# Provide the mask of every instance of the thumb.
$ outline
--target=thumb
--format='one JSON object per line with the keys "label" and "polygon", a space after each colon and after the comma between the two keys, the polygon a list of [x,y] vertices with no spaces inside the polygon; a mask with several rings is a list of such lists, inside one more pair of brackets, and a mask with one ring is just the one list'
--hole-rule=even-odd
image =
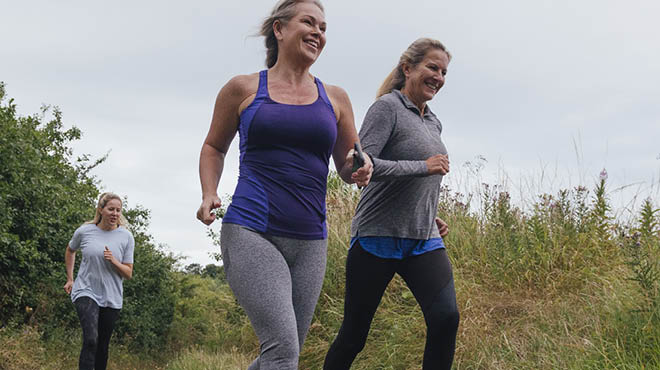
{"label": "thumb", "polygon": [[109,250],[107,246],[105,246],[105,250]]}

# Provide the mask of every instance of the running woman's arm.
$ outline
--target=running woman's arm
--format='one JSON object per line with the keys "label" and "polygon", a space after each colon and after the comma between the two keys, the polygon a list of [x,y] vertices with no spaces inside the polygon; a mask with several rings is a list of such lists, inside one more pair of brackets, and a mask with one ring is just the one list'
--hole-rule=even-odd
{"label": "running woman's arm", "polygon": [[65,252],[65,265],[67,280],[64,286],[64,290],[65,290],[67,294],[71,294],[72,289],[74,281],[73,277],[76,251],[71,249],[68,244]]}
{"label": "running woman's arm", "polygon": [[119,262],[113,255],[106,245],[104,251],[104,259],[111,263],[116,269],[121,276],[126,279],[131,279],[133,271],[133,264]]}
{"label": "running woman's arm", "polygon": [[217,189],[224,165],[224,159],[238,128],[240,110],[245,108],[255,96],[249,92],[254,80],[253,76],[235,76],[221,90],[217,96],[210,128],[201,150],[199,164],[199,172],[202,191],[202,203],[197,212],[197,218],[207,226],[215,220],[215,215],[212,210],[221,206],[221,202],[217,194]]}
{"label": "running woman's arm", "polygon": [[409,177],[420,177],[438,174],[445,175],[449,170],[449,163],[447,155],[439,154],[430,157],[425,160],[386,160],[380,158],[381,153],[394,131],[398,118],[395,109],[390,102],[383,100],[377,100],[369,109],[362,124],[359,135],[364,153],[369,153],[373,160],[374,170],[372,181],[387,181],[394,178]]}
{"label": "running woman's arm", "polygon": [[353,146],[359,139],[355,126],[354,117],[351,103],[347,93],[342,88],[330,85],[326,85],[326,89],[333,105],[337,119],[337,139],[333,151],[333,158],[338,174],[347,184],[355,183],[359,186],[365,186],[369,183],[373,170],[373,166],[369,157],[365,155],[365,164],[355,172],[352,171],[353,163]]}

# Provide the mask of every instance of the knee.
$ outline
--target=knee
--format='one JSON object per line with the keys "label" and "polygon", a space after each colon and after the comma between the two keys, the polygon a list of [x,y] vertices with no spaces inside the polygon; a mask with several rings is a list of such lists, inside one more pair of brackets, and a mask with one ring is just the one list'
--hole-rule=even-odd
{"label": "knee", "polygon": [[83,338],[83,348],[87,349],[93,352],[96,352],[98,345],[98,339],[95,337],[89,336],[91,337],[87,337]]}
{"label": "knee", "polygon": [[426,314],[425,317],[429,332],[436,332],[440,333],[455,332],[457,331],[460,319],[460,315],[456,306],[446,307],[438,306],[434,305]]}

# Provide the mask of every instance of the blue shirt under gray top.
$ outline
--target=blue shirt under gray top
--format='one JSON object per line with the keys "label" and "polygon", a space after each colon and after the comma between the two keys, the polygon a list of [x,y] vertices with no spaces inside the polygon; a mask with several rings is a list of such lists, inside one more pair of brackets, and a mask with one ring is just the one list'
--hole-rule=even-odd
{"label": "blue shirt under gray top", "polygon": [[373,158],[374,170],[370,184],[363,191],[352,222],[351,235],[359,238],[373,236],[427,240],[440,237],[435,221],[442,175],[429,175],[426,159],[438,154],[447,154],[447,149],[441,140],[442,124],[426,105],[423,117],[416,106],[397,89],[382,96],[369,108],[359,134],[363,150]]}
{"label": "blue shirt under gray top", "polygon": [[123,279],[112,263],[104,259],[104,252],[106,245],[117,260],[126,264],[132,264],[134,256],[134,239],[130,231],[121,226],[111,231],[106,231],[100,228],[95,224],[84,224],[76,230],[69,244],[69,248],[75,251],[80,250],[82,254],[82,260],[72,289],[71,298],[73,302],[78,298],[84,296],[91,298],[101,307],[107,307],[121,310],[123,299]]}

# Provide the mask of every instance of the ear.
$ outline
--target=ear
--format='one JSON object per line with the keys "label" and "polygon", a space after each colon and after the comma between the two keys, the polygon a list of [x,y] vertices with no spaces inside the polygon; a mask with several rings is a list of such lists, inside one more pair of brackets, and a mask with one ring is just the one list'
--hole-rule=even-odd
{"label": "ear", "polygon": [[273,30],[275,37],[278,41],[282,41],[283,40],[283,36],[282,32],[283,24],[280,20],[275,20],[273,23]]}
{"label": "ear", "polygon": [[408,76],[409,77],[411,70],[411,69],[408,63],[403,63],[401,67],[401,69],[403,73],[407,80]]}

